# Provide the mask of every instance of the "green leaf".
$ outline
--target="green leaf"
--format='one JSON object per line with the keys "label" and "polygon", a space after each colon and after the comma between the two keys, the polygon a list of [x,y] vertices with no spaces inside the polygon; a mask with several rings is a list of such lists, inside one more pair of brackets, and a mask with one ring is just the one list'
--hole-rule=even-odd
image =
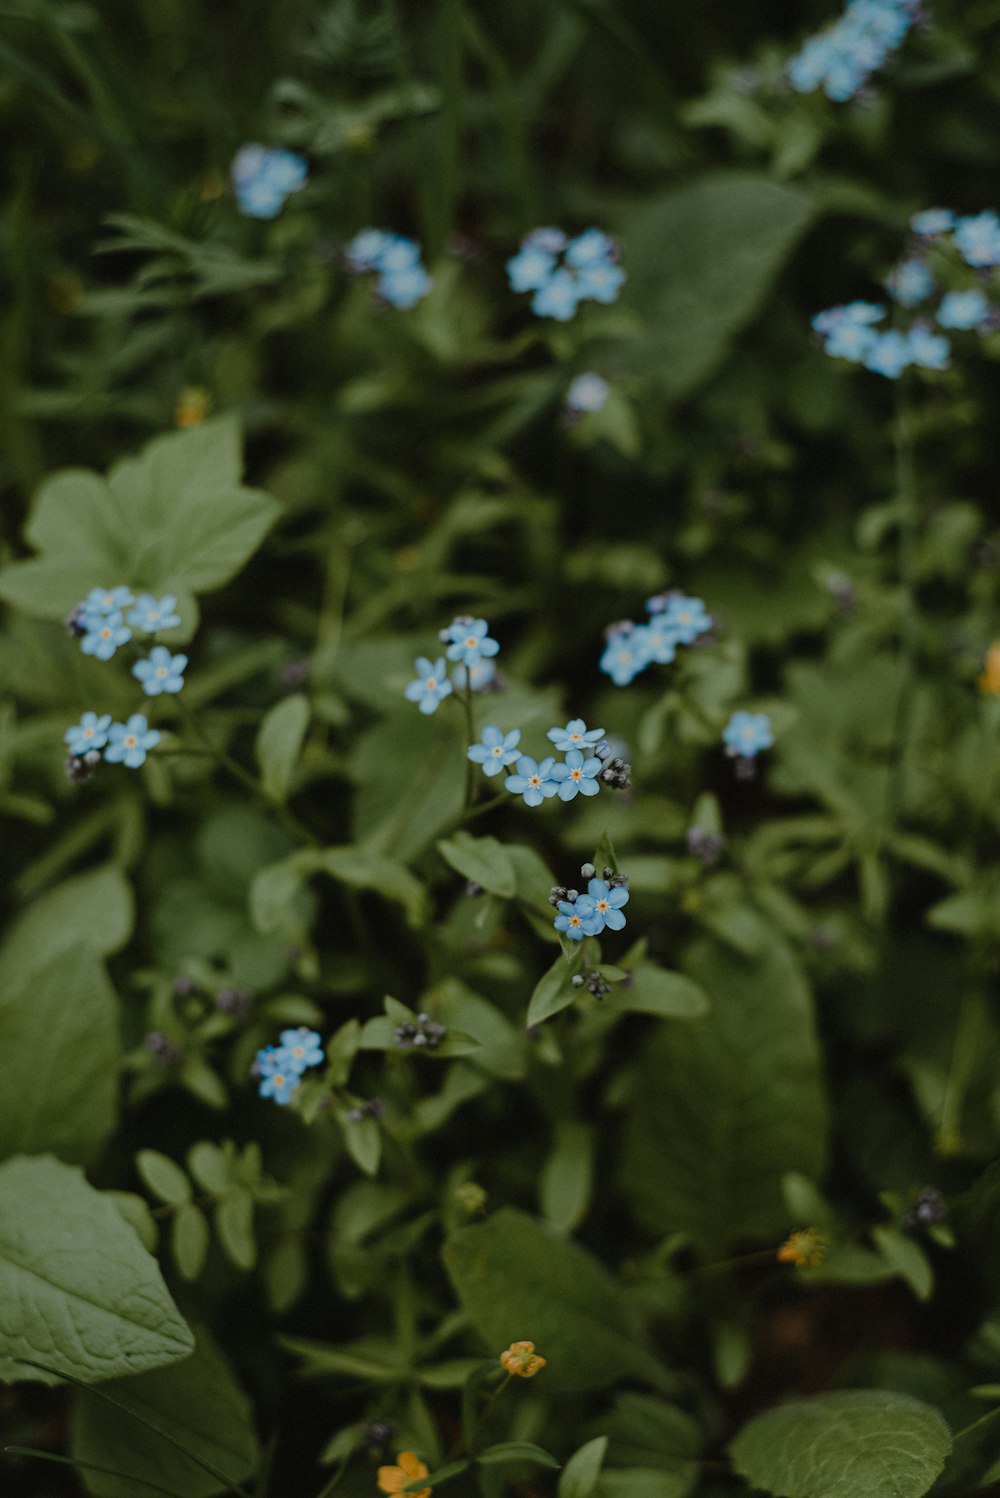
{"label": "green leaf", "polygon": [[736,334],[756,314],[782,265],[814,216],[813,202],[801,192],[753,173],[727,172],[672,189],[628,214],[621,225],[624,261],[630,272],[624,300],[641,309],[644,331],[629,347],[636,366],[653,377],[668,396],[686,396],[718,368]]}
{"label": "green leaf", "polygon": [[728,1447],[735,1469],[753,1485],[785,1498],[920,1498],[930,1487],[942,1469],[952,1443],[948,1427],[937,1410],[909,1396],[881,1390],[864,1390],[824,1394],[784,1405],[758,1416],[743,1427]]}
{"label": "green leaf", "polygon": [[171,1231],[171,1248],[178,1271],[184,1279],[191,1281],[197,1278],[204,1266],[209,1246],[209,1231],[207,1221],[201,1209],[193,1203],[186,1202],[179,1205],[174,1215]]}
{"label": "green leaf", "polygon": [[562,1124],[558,1131],[556,1142],[543,1167],[540,1179],[540,1201],[544,1215],[555,1227],[565,1232],[571,1231],[584,1218],[590,1201],[593,1177],[593,1134],[589,1125],[570,1123]]}
{"label": "green leaf", "polygon": [[881,1256],[894,1271],[909,1284],[918,1300],[929,1300],[933,1286],[933,1272],[931,1264],[922,1247],[911,1237],[898,1228],[879,1224],[872,1231],[872,1237]]}
{"label": "green leaf", "polygon": [[106,866],[69,879],[36,899],[15,920],[0,949],[0,992],[16,987],[66,949],[83,947],[97,956],[107,956],[122,949],[131,934],[134,922],[134,901],[130,884],[116,865]]}
{"label": "green leaf", "polygon": [[155,1260],[142,1246],[134,1230],[123,1219],[115,1203],[89,1185],[80,1170],[48,1156],[16,1157],[0,1165],[0,1304],[5,1308],[0,1324],[0,1379],[56,1381],[51,1375],[19,1366],[17,1358],[36,1359],[89,1382],[141,1372],[185,1358],[192,1350],[193,1338],[167,1291]]}
{"label": "green leaf", "polygon": [[365,1174],[374,1176],[377,1172],[381,1158],[382,1144],[381,1130],[376,1120],[368,1117],[355,1121],[348,1119],[345,1111],[340,1120],[344,1143],[348,1153],[353,1160]]}
{"label": "green leaf", "polygon": [[105,480],[85,470],[62,470],[46,480],[36,495],[25,534],[40,556],[10,564],[0,572],[0,597],[37,617],[60,619],[93,587],[123,583],[156,593],[192,594],[214,590],[231,580],[258,547],[279,513],[278,504],[263,493],[240,486],[241,446],[238,428],[229,418],[218,418],[199,427],[153,439],[138,457],[118,462]]}
{"label": "green leaf", "polygon": [[689,1472],[668,1472],[652,1468],[629,1468],[604,1470],[595,1489],[595,1498],[686,1498],[694,1483],[696,1472],[693,1466]]}
{"label": "green leaf", "polygon": [[299,693],[286,698],[270,710],[262,720],[256,739],[255,753],[265,791],[276,800],[284,802],[291,788],[309,721],[310,709],[307,699]]}
{"label": "green leaf", "polygon": [[452,868],[490,893],[505,899],[512,899],[516,892],[516,876],[514,866],[504,846],[494,837],[475,837],[464,831],[457,831],[451,839],[439,841],[437,845],[439,851]]}
{"label": "green leaf", "polygon": [[[175,1366],[104,1384],[102,1390],[163,1430],[188,1451],[210,1464],[236,1484],[252,1474],[260,1457],[250,1403],[236,1381],[227,1360],[205,1330],[198,1327],[194,1354]],[[135,1480],[157,1481],[182,1498],[207,1498],[222,1491],[224,1485],[160,1435],[113,1406],[79,1389],[74,1396],[71,1426],[71,1452],[75,1458],[114,1468],[122,1477],[87,1474],[86,1487],[100,1498],[136,1498]]]}
{"label": "green leaf", "polygon": [[568,1007],[579,995],[579,990],[571,985],[572,970],[562,953],[552,966],[537,983],[531,997],[526,1022],[528,1026],[537,1025]]}
{"label": "green leaf", "polygon": [[[118,1075],[121,1059],[117,999],[105,975],[103,963],[84,945],[59,948],[55,956],[38,970],[36,953],[35,971],[15,986],[0,985],[0,1052],[5,1058],[5,1079],[0,1091],[0,1154],[52,1152],[73,1163],[87,1163],[95,1157],[115,1128],[118,1112]],[[30,965],[26,951],[11,967],[22,974]]]}
{"label": "green leaf", "polygon": [[256,1266],[257,1250],[253,1227],[253,1199],[250,1191],[242,1187],[235,1187],[216,1203],[214,1216],[215,1226],[223,1251],[237,1268],[249,1270]]}
{"label": "green leaf", "polygon": [[352,773],[357,784],[352,825],[354,840],[403,862],[409,862],[461,816],[464,795],[465,751],[446,703],[435,716],[422,716],[415,710],[390,715],[358,739],[352,759]]}
{"label": "green leaf", "polygon": [[614,1002],[625,1011],[652,1015],[663,1018],[691,1019],[703,1015],[709,1007],[709,1000],[704,990],[691,979],[680,973],[666,970],[649,961],[643,961],[635,970],[627,987],[616,989]]}
{"label": "green leaf", "polygon": [[479,1453],[476,1458],[477,1462],[483,1465],[495,1465],[515,1461],[527,1461],[557,1470],[561,1465],[551,1453],[531,1442],[515,1440],[492,1445]]}
{"label": "green leaf", "polygon": [[229,1153],[208,1141],[199,1141],[188,1151],[187,1162],[191,1175],[204,1190],[214,1194],[220,1194],[229,1189],[233,1182],[233,1158]]}
{"label": "green leaf", "polygon": [[136,1155],[136,1166],[141,1177],[149,1189],[162,1202],[169,1205],[178,1205],[191,1200],[192,1190],[190,1182],[186,1174],[177,1164],[162,1153],[146,1148]]}
{"label": "green leaf", "polygon": [[560,1476],[557,1493],[559,1498],[590,1498],[599,1477],[608,1443],[607,1436],[599,1436],[577,1449],[566,1463]]}
{"label": "green leaf", "polygon": [[687,966],[712,1003],[707,1015],[686,1024],[661,1026],[644,1053],[626,1129],[621,1180],[642,1220],[658,1233],[683,1232],[715,1257],[747,1237],[769,1238],[786,1231],[787,1219],[780,1186],[783,1174],[794,1169],[814,1178],[821,1175],[826,1126],[826,1108],[810,992],[798,967],[782,943],[772,937],[766,955],[754,964],[711,940],[698,943]]}
{"label": "green leaf", "polygon": [[470,1463],[468,1459],[462,1458],[445,1465],[426,1477],[403,1488],[401,1492],[414,1491],[419,1491],[423,1488],[429,1487],[433,1489],[468,1470]]}
{"label": "green leaf", "polygon": [[409,925],[419,928],[426,920],[428,896],[423,884],[398,859],[374,853],[361,847],[336,847],[326,849],[316,855],[316,867],[349,887],[373,890],[384,898],[397,902],[403,907]]}
{"label": "green leaf", "polygon": [[605,1387],[623,1377],[633,1377],[663,1386],[667,1375],[642,1342],[631,1301],[604,1267],[586,1251],[551,1228],[514,1209],[502,1209],[483,1222],[457,1230],[445,1241],[444,1261],[465,1312],[496,1355],[515,1340],[531,1339],[548,1364],[538,1375],[554,1393]]}

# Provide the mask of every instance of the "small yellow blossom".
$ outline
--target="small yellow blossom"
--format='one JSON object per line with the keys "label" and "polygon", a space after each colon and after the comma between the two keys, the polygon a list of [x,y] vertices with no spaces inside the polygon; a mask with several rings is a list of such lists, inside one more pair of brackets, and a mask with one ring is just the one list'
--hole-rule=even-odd
{"label": "small yellow blossom", "polygon": [[455,1202],[464,1212],[471,1216],[481,1213],[485,1208],[487,1200],[487,1193],[478,1183],[467,1181],[457,1188],[454,1193]]}
{"label": "small yellow blossom", "polygon": [[188,428],[198,426],[204,421],[211,407],[211,397],[203,387],[189,386],[181,390],[174,413],[174,420],[177,427]]}
{"label": "small yellow blossom", "polygon": [[994,642],[987,651],[985,663],[985,670],[978,680],[978,688],[980,693],[1000,696],[1000,642]]}
{"label": "small yellow blossom", "polygon": [[[405,1451],[397,1454],[397,1464],[380,1467],[377,1472],[377,1482],[380,1493],[392,1495],[401,1493],[411,1482],[429,1476],[429,1469],[413,1452]],[[431,1498],[432,1489],[428,1487],[420,1489],[411,1494],[409,1498]]]}
{"label": "small yellow blossom", "polygon": [[513,1342],[507,1350],[500,1354],[500,1362],[509,1374],[525,1378],[533,1377],[546,1363],[546,1359],[535,1353],[535,1345],[533,1341],[522,1340]]}
{"label": "small yellow blossom", "polygon": [[827,1245],[821,1234],[814,1228],[806,1228],[792,1233],[779,1249],[777,1256],[779,1262],[793,1264],[799,1268],[815,1268],[821,1263],[826,1253]]}

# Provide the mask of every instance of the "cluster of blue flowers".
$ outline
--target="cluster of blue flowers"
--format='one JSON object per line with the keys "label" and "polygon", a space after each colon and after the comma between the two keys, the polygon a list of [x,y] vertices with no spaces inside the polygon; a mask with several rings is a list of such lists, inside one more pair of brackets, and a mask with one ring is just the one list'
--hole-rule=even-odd
{"label": "cluster of blue flowers", "polygon": [[[601,878],[589,877],[586,894],[573,889],[558,888],[552,891],[549,902],[554,904],[558,912],[554,919],[554,928],[569,940],[582,941],[585,936],[596,936],[605,930],[620,931],[626,926],[626,919],[622,907],[628,903],[629,895],[627,876],[617,875],[610,869],[605,869]],[[596,875],[596,871],[591,864],[584,867],[591,876]]]}
{"label": "cluster of blue flowers", "polygon": [[305,187],[308,168],[305,159],[283,149],[266,147],[257,143],[245,143],[237,152],[231,164],[231,178],[239,209],[246,216],[264,220],[274,219],[283,207],[287,197]]}
{"label": "cluster of blue flowers", "polygon": [[831,308],[814,316],[811,326],[819,336],[826,354],[858,364],[889,379],[897,379],[907,368],[918,367],[935,370],[947,369],[950,363],[951,345],[948,338],[934,330],[928,321],[921,319],[914,322],[906,332],[896,329],[879,330],[875,325],[885,318],[887,309],[875,303],[857,301],[848,305]]}
{"label": "cluster of blue flowers", "polygon": [[[180,625],[175,596],[167,595],[158,599],[147,593],[135,596],[126,585],[108,589],[94,588],[68,619],[69,632],[80,639],[82,652],[102,661],[110,661],[120,647],[132,640],[134,633],[149,635]],[[67,768],[73,780],[85,780],[100,758],[132,768],[139,768],[161,737],[142,714],[134,714],[124,723],[113,723],[110,716],[89,711],[63,735],[71,757]],[[183,688],[188,656],[174,653],[160,644],[132,666],[132,672],[148,696],[177,693]]]}
{"label": "cluster of blue flowers", "polygon": [[583,719],[576,718],[562,727],[552,727],[546,736],[564,757],[560,762],[551,754],[539,762],[519,751],[521,732],[517,728],[504,736],[495,725],[484,728],[482,742],[468,747],[468,759],[481,765],[486,776],[496,776],[513,764],[516,772],[504,778],[505,789],[521,797],[527,807],[533,808],[555,795],[565,803],[580,795],[590,797],[597,794],[603,782],[621,789],[628,785],[628,767],[610,757],[611,752],[602,728],[588,729]]}
{"label": "cluster of blue flowers", "polygon": [[950,209],[935,208],[920,212],[911,219],[910,228],[920,237],[935,241],[949,240],[966,264],[978,270],[989,269],[1000,264],[1000,218],[994,210],[985,210],[976,215],[958,216]]}
{"label": "cluster of blue flowers", "polygon": [[487,620],[460,615],[440,634],[441,642],[446,645],[447,660],[458,663],[449,680],[445,655],[433,661],[426,657],[418,657],[415,663],[417,677],[406,686],[404,694],[407,700],[416,703],[423,714],[431,714],[457,688],[464,689],[468,683],[473,691],[483,690],[492,684],[496,674],[493,659],[499,651],[499,643],[489,636]]}
{"label": "cluster of blue flowers", "polygon": [[372,228],[358,233],[344,248],[345,262],[352,273],[361,274],[373,271],[378,273],[376,288],[378,295],[386,302],[405,311],[411,309],[430,291],[433,281],[421,262],[421,247],[413,240],[401,235]]}
{"label": "cluster of blue flowers", "polygon": [[268,1045],[257,1052],[253,1066],[253,1074],[259,1078],[259,1094],[265,1098],[271,1098],[278,1104],[287,1105],[300,1085],[303,1074],[307,1069],[324,1064],[325,1056],[321,1036],[304,1026],[281,1031],[279,1046]]}
{"label": "cluster of blue flowers", "polygon": [[617,262],[617,246],[612,238],[599,229],[591,228],[571,239],[559,228],[545,227],[533,231],[522,241],[518,254],[507,261],[508,282],[515,292],[533,292],[531,308],[536,315],[568,322],[574,317],[581,301],[592,300],[605,304],[616,302],[627,275]]}
{"label": "cluster of blue flowers", "polygon": [[787,77],[793,89],[801,93],[812,92],[821,86],[829,99],[835,102],[845,102],[855,97],[873,73],[882,67],[892,52],[898,48],[919,16],[919,0],[849,0],[842,16],[826,31],[809,39],[787,66]]}
{"label": "cluster of blue flowers", "polygon": [[706,614],[703,600],[668,591],[645,600],[650,619],[648,623],[638,624],[631,621],[620,621],[610,626],[606,632],[607,643],[598,665],[619,686],[626,686],[651,663],[668,664],[674,660],[678,645],[690,645],[701,635],[711,629],[714,620]]}

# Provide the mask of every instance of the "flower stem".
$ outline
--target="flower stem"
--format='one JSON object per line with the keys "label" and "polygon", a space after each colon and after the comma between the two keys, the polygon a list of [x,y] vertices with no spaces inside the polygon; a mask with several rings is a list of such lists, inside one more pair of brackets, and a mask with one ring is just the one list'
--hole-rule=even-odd
{"label": "flower stem", "polygon": [[[466,749],[471,748],[474,738],[471,674],[472,667],[467,664],[465,686],[461,696],[465,715]],[[465,805],[466,810],[471,808],[475,792],[475,762],[466,758]]]}

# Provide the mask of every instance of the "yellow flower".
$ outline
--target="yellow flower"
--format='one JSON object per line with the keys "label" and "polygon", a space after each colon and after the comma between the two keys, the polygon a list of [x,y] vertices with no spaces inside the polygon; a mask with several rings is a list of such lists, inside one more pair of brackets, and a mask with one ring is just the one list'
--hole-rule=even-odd
{"label": "yellow flower", "polygon": [[821,1263],[826,1253],[827,1245],[821,1234],[814,1228],[806,1228],[792,1233],[779,1249],[777,1256],[779,1262],[793,1264],[799,1268],[815,1268]]}
{"label": "yellow flower", "polygon": [[1000,696],[1000,642],[994,642],[987,650],[984,673],[978,678],[978,689],[983,694],[990,694]]}
{"label": "yellow flower", "polygon": [[509,1374],[525,1378],[533,1377],[546,1363],[546,1359],[535,1353],[535,1344],[531,1340],[514,1341],[507,1350],[500,1354],[500,1362]]}
{"label": "yellow flower", "polygon": [[[384,1494],[400,1494],[411,1482],[429,1476],[429,1469],[413,1452],[405,1451],[397,1455],[397,1465],[381,1466],[377,1472],[378,1489]],[[409,1498],[431,1498],[432,1488],[422,1488],[411,1494]]]}
{"label": "yellow flower", "polygon": [[182,388],[174,413],[174,420],[177,427],[188,428],[200,425],[205,419],[211,406],[211,397],[204,388],[194,386]]}

